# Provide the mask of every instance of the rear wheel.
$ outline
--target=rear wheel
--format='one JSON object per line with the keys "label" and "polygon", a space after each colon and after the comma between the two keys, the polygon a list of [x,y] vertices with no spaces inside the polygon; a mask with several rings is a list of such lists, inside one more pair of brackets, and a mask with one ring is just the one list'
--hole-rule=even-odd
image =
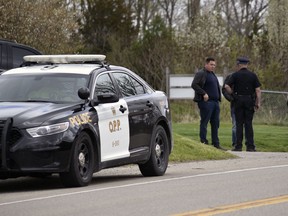
{"label": "rear wheel", "polygon": [[94,165],[94,154],[93,147],[91,139],[87,133],[81,133],[77,139],[75,143],[72,155],[69,172],[61,173],[60,174],[61,180],[64,185],[68,187],[72,187],[87,186],[91,181],[93,175]]}
{"label": "rear wheel", "polygon": [[151,142],[151,150],[150,159],[144,164],[139,164],[139,168],[143,176],[160,176],[165,174],[168,165],[169,151],[169,144],[166,132],[162,126],[158,125],[154,131],[153,132]]}

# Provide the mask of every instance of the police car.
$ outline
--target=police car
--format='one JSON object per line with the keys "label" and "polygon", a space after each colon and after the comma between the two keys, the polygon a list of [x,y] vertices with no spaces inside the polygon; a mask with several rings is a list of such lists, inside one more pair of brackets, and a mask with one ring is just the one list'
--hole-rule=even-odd
{"label": "police car", "polygon": [[59,173],[61,180],[65,186],[85,186],[89,184],[94,173],[103,169],[128,164],[137,164],[143,176],[160,176],[165,174],[168,164],[168,159],[173,147],[170,110],[167,98],[163,92],[155,90],[136,74],[124,67],[109,65],[105,62],[105,55],[35,55],[24,57],[25,62],[23,67],[9,70],[0,75],[0,179],[4,179],[26,175],[50,175],[54,173]]}

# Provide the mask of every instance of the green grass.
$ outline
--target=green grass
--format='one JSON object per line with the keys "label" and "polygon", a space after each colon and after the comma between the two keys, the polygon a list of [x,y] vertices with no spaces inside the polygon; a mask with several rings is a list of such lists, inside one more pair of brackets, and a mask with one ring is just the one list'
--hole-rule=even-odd
{"label": "green grass", "polygon": [[170,156],[169,160],[171,161],[178,162],[199,161],[208,160],[219,160],[224,159],[235,158],[235,156],[227,152],[216,149],[210,145],[210,146],[202,144],[200,144],[200,142],[193,140],[185,136],[182,136],[176,133],[174,133],[174,147],[173,151]]}
{"label": "green grass", "polygon": [[[235,158],[235,156],[228,152],[224,152],[219,150],[215,148],[210,145],[204,145],[199,142],[199,123],[173,123],[174,147],[173,151],[170,157],[170,161],[179,162],[191,161],[210,160],[224,159]],[[266,152],[288,152],[288,126],[262,125],[254,124],[254,138],[257,151]],[[227,149],[231,149],[231,143],[232,145],[231,136],[231,123],[221,123],[219,130],[219,137],[221,146]],[[208,127],[208,132],[207,137],[211,143],[210,127]],[[245,144],[242,149],[245,150]]]}

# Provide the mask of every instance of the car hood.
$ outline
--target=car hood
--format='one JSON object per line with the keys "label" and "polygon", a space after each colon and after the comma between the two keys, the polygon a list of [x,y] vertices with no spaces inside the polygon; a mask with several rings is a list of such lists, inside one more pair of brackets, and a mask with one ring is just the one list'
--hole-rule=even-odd
{"label": "car hood", "polygon": [[[0,120],[4,121],[9,118],[12,118],[13,122],[13,126],[22,127],[33,127],[38,126],[44,123],[44,122],[48,122],[52,119],[55,121],[62,119],[70,114],[72,114],[74,110],[80,107],[80,104],[75,105],[67,104],[63,104],[32,102],[0,102]],[[62,114],[65,113],[65,115]]]}

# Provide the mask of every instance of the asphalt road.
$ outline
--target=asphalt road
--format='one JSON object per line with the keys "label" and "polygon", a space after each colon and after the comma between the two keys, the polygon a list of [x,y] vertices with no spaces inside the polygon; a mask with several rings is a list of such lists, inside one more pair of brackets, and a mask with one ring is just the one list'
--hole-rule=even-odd
{"label": "asphalt road", "polygon": [[139,215],[143,216],[160,215],[226,215],[241,216],[252,215],[271,216],[288,215],[288,153],[236,152],[238,159],[214,161],[208,161],[174,164],[170,164],[165,176],[159,177],[142,177],[137,166],[128,166],[105,170],[95,174],[92,182],[88,187],[76,188],[63,188],[57,175],[45,179],[33,178],[29,177],[5,180],[0,180],[0,216],[7,216],[46,216],[50,215],[65,216],[82,215],[80,216],[111,215]]}

